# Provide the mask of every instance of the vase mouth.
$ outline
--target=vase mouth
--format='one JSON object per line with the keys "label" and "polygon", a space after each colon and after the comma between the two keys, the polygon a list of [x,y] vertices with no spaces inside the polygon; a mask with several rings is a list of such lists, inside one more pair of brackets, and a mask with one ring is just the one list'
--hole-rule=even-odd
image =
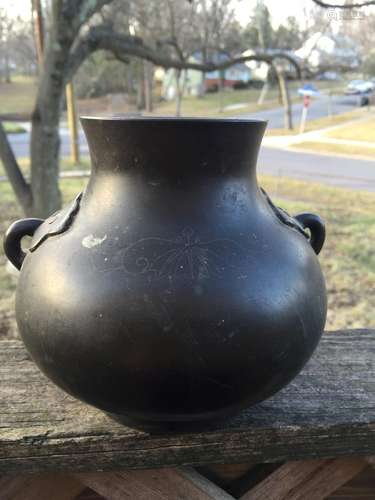
{"label": "vase mouth", "polygon": [[90,121],[117,122],[131,123],[134,122],[152,122],[169,123],[178,124],[187,123],[191,124],[195,122],[197,123],[218,124],[241,124],[256,125],[264,127],[268,124],[268,120],[253,119],[245,118],[222,118],[200,117],[193,117],[189,116],[185,117],[158,116],[120,115],[81,115],[80,120],[83,124]]}
{"label": "vase mouth", "polygon": [[262,120],[227,118],[164,117],[160,116],[81,116],[81,122],[87,138],[94,172],[138,173],[150,177],[156,173],[171,178],[223,175],[245,175],[250,168],[255,173],[256,158],[267,122]]}

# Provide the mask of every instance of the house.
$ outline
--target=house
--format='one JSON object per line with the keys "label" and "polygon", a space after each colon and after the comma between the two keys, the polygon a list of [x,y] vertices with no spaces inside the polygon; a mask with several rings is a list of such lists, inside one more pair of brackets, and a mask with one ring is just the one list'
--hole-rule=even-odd
{"label": "house", "polygon": [[[245,63],[249,69],[251,73],[252,80],[256,80],[264,82],[267,80],[269,70],[270,66],[267,62],[255,60],[250,60]],[[280,58],[278,60],[278,66],[282,67],[284,72],[288,77],[293,78],[296,73],[295,68],[292,63],[286,59]],[[264,51],[268,55],[273,55],[282,52],[291,57],[294,57],[294,54],[290,51],[281,51],[278,49],[267,49]],[[249,56],[256,55],[256,51],[249,49],[242,53],[242,56]]]}
{"label": "house", "polygon": [[220,82],[223,88],[233,88],[242,86],[246,86],[249,82],[251,78],[251,72],[249,68],[244,64],[236,64],[222,71],[215,71],[207,73],[206,72],[205,85],[206,90],[217,90],[220,86]]}
{"label": "house", "polygon": [[[221,83],[224,88],[234,88],[247,85],[251,78],[251,70],[244,64],[238,64],[221,71],[214,71],[205,73],[195,70],[190,69],[181,71],[180,81],[184,88],[184,95],[200,95],[203,87],[205,91],[214,91],[218,90]],[[158,78],[160,78],[162,85],[161,96],[168,100],[173,100],[177,94],[176,77],[175,69],[169,69],[165,71],[157,69]],[[202,59],[198,53],[189,60],[193,62],[200,62]],[[215,58],[219,61],[224,61],[229,58],[225,53]]]}
{"label": "house", "polygon": [[359,52],[355,43],[350,37],[340,33],[336,34],[328,33],[316,32],[305,41],[301,48],[295,51],[295,56],[311,69],[328,68],[333,68],[337,67],[351,69],[355,69],[359,66],[360,62]]}

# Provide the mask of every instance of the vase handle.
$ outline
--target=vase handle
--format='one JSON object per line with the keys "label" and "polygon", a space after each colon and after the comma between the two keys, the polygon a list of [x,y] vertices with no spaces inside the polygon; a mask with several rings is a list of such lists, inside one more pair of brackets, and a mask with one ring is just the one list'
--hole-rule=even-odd
{"label": "vase handle", "polygon": [[324,244],[326,232],[325,229],[325,225],[322,219],[318,216],[314,214],[310,213],[301,213],[294,217],[301,225],[304,229],[308,229],[310,232],[310,236],[309,240],[312,247],[316,254],[319,254]]}
{"label": "vase handle", "polygon": [[[319,254],[323,246],[325,239],[325,225],[322,219],[317,215],[310,213],[302,213],[292,217],[283,209],[274,204],[264,189],[260,188],[263,195],[276,216],[282,222],[298,231],[307,238],[316,254]],[[305,231],[308,229],[310,234]]]}
{"label": "vase handle", "polygon": [[26,253],[22,250],[21,243],[23,237],[27,235],[29,236],[33,236],[38,227],[45,221],[43,219],[33,218],[26,218],[15,222],[9,227],[5,234],[3,244],[5,254],[11,263],[20,271],[24,258],[26,257]]}

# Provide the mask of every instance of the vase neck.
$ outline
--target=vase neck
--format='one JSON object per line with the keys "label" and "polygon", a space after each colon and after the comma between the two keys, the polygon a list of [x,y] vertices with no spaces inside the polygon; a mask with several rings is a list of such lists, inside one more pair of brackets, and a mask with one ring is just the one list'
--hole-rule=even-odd
{"label": "vase neck", "polygon": [[147,179],[164,178],[173,179],[221,176],[234,176],[249,175],[249,170],[255,172],[257,157],[266,124],[262,121],[230,120],[131,118],[133,119],[108,119],[82,118],[82,122],[88,141],[94,175],[102,173],[130,173],[143,176]]}

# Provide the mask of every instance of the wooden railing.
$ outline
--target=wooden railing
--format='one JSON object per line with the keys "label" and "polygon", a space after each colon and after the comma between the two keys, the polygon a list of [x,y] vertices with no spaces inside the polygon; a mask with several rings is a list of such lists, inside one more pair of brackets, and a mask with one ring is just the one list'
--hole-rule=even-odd
{"label": "wooden railing", "polygon": [[99,411],[73,399],[51,384],[39,371],[30,359],[20,341],[10,340],[0,342],[0,491],[0,499],[73,500],[87,485],[107,499],[129,498],[134,499],[264,499],[307,500],[324,498],[368,466],[375,454],[375,330],[326,332],[315,354],[301,374],[286,388],[268,401],[247,410],[221,427],[204,431],[153,435],[121,426]]}

